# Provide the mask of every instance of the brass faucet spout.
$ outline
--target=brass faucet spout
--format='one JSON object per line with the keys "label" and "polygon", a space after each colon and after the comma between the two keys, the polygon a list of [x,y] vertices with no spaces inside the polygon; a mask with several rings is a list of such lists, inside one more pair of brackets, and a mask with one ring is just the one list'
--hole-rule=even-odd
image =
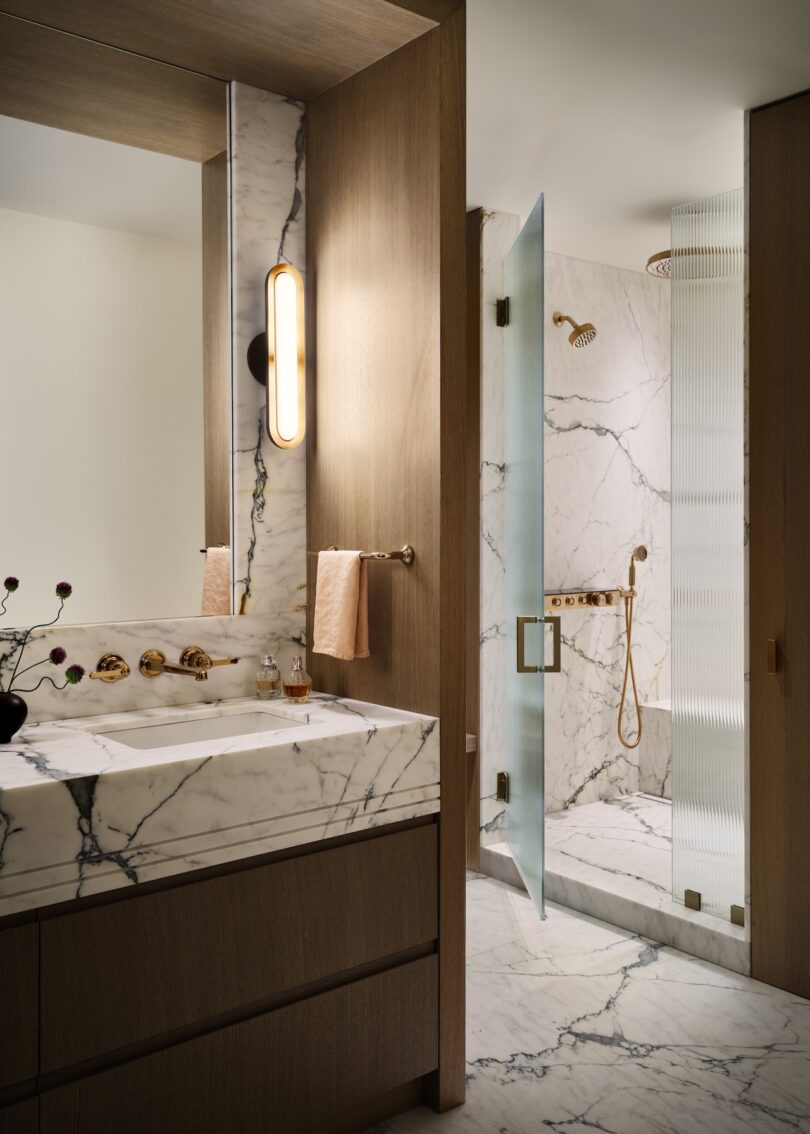
{"label": "brass faucet spout", "polygon": [[164,673],[193,678],[198,681],[207,681],[207,672],[203,670],[198,670],[183,666],[172,665],[166,662],[165,654],[161,650],[152,649],[146,651],[141,657],[139,667],[141,674],[146,677],[153,678],[157,677]]}

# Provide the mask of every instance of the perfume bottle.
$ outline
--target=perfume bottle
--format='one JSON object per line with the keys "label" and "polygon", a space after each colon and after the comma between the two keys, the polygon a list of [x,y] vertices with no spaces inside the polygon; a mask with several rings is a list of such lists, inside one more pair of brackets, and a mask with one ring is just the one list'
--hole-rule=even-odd
{"label": "perfume bottle", "polygon": [[279,670],[272,655],[268,654],[262,657],[256,676],[256,691],[258,699],[265,700],[281,697],[281,680]]}
{"label": "perfume bottle", "polygon": [[304,671],[302,658],[299,656],[294,658],[292,669],[284,678],[283,691],[288,702],[295,703],[308,703],[312,685],[312,678]]}

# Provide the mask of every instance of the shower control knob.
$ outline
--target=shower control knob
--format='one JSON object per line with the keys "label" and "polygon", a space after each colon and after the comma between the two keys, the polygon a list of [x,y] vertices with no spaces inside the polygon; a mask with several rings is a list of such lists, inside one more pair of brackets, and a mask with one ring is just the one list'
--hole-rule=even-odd
{"label": "shower control knob", "polygon": [[589,595],[589,601],[592,606],[597,606],[597,607],[605,605],[607,601],[606,596],[603,592],[594,592]]}

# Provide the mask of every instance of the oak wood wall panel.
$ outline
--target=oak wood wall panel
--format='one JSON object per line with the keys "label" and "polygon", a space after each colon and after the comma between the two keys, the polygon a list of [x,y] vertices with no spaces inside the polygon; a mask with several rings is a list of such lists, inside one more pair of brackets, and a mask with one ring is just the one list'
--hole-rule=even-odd
{"label": "oak wood wall panel", "polygon": [[[464,1097],[464,890],[466,791],[465,720],[465,460],[466,388],[465,127],[464,8],[459,6],[434,30],[316,99],[309,107],[307,163],[307,281],[309,300],[308,547],[312,553],[327,547],[391,550],[410,542],[416,551],[416,564],[369,563],[370,659],[349,664],[309,652],[309,666],[317,687],[335,693],[437,715],[441,723],[441,812],[439,826],[439,1065],[428,1094],[437,1110],[458,1104]],[[311,643],[317,559],[310,555],[308,638]]]}
{"label": "oak wood wall panel", "polygon": [[[810,767],[808,731],[810,716],[810,593],[807,586],[810,557],[810,509],[806,495],[810,476],[810,359],[806,334],[810,281],[810,93],[754,111],[750,116],[749,247],[750,322],[749,341],[750,407],[750,622],[751,646],[750,835],[753,977],[810,998]],[[778,673],[766,673],[766,640],[778,641]]]}
{"label": "oak wood wall panel", "polygon": [[302,986],[434,942],[437,933],[436,826],[431,824],[227,875],[44,920],[41,924],[42,976],[42,1073],[46,1073],[239,1009]]}
{"label": "oak wood wall panel", "polygon": [[466,829],[466,864],[469,869],[478,870],[480,863],[480,602],[480,582],[479,559],[480,527],[481,299],[481,240],[483,209],[474,209],[466,215],[466,294],[467,300],[466,409],[465,466],[466,526],[466,731],[478,739],[475,751],[467,754],[466,799],[467,808]]}
{"label": "oak wood wall panel", "polygon": [[205,547],[229,545],[231,541],[231,384],[230,361],[228,202],[228,154],[224,151],[202,165],[202,270],[205,512]]}
{"label": "oak wood wall panel", "polygon": [[226,83],[201,75],[197,75],[0,14],[0,114],[202,162],[226,149]]}
{"label": "oak wood wall panel", "polygon": [[342,1112],[427,1074],[437,1063],[436,1004],[437,958],[433,955],[208,1034],[44,1093],[41,1098],[41,1134],[164,1134],[168,1131],[192,1131],[196,1134],[267,1131],[276,1134],[315,1134]]}
{"label": "oak wood wall panel", "polygon": [[[307,146],[307,286],[310,299],[310,372],[307,513],[308,547],[312,552],[329,547],[392,550],[410,542],[417,553],[413,567],[385,561],[368,565],[371,659],[346,663],[310,652],[308,665],[317,689],[438,716],[440,709],[440,514],[441,496],[440,207],[440,147],[439,42],[432,32],[320,97],[309,107]],[[309,556],[308,639],[311,643],[317,557]]]}
{"label": "oak wood wall panel", "polygon": [[220,79],[235,80],[297,98],[308,99],[366,67],[431,28],[435,22],[428,16],[381,0],[212,0],[196,7],[182,0],[2,0],[2,10],[17,16]]}
{"label": "oak wood wall panel", "polygon": [[0,930],[0,1003],[3,1015],[3,1024],[0,1030],[0,1087],[34,1078],[38,1070],[38,932],[36,924],[32,923]]}

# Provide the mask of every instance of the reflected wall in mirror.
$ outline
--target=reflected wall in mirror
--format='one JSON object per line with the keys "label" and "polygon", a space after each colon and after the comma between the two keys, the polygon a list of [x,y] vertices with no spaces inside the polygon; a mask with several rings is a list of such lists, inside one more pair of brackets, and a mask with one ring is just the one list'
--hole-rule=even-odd
{"label": "reflected wall in mirror", "polygon": [[[0,365],[3,371],[0,452],[3,495],[0,576],[12,574],[22,580],[5,621],[14,626],[38,622],[49,608],[56,579],[68,579],[75,589],[60,621],[86,623],[195,616],[203,612],[204,547],[230,546],[230,372],[228,359],[226,85],[43,29],[12,26],[19,43],[3,46],[0,64],[26,66],[13,85],[0,79]],[[231,613],[230,583],[226,573],[220,595],[206,612]],[[53,61],[63,40],[61,86],[54,82]],[[199,87],[200,123],[183,122],[193,111]],[[158,76],[160,109],[149,119]],[[116,66],[123,66],[122,89],[117,89]]]}

